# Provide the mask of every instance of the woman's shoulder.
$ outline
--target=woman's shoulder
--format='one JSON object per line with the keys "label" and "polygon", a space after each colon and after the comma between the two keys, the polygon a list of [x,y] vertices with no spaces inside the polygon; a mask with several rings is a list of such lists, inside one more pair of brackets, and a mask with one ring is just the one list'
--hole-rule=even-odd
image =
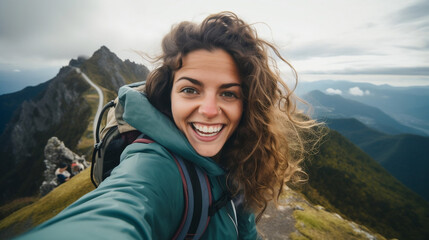
{"label": "woman's shoulder", "polygon": [[174,158],[171,152],[167,149],[161,145],[156,142],[144,143],[140,142],[136,142],[131,144],[126,147],[121,155],[121,162],[125,161],[132,158],[137,159],[140,161],[146,161],[165,162],[165,161],[174,163]]}
{"label": "woman's shoulder", "polygon": [[175,180],[176,178],[180,178],[180,175],[172,153],[158,143],[155,142],[151,143],[135,143],[128,145],[121,155],[121,160],[119,165],[112,171],[112,176],[122,172],[127,178],[141,179],[143,178],[147,180],[151,179],[155,179],[155,181],[159,181],[160,176],[165,176],[167,182]]}

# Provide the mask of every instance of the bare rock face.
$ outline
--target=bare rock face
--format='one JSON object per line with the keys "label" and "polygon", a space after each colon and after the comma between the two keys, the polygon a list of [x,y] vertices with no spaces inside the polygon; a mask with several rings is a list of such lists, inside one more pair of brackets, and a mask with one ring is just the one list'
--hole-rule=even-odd
{"label": "bare rock face", "polygon": [[10,148],[12,151],[16,162],[21,162],[32,156],[32,149],[37,146],[34,136],[39,133],[47,131],[54,126],[60,124],[63,117],[68,110],[65,106],[76,104],[81,91],[79,88],[70,87],[73,85],[62,80],[68,77],[73,69],[67,67],[63,67],[58,74],[47,88],[41,98],[23,102],[15,123],[12,127],[10,135]]}
{"label": "bare rock face", "polygon": [[55,170],[61,162],[65,163],[69,166],[73,163],[81,163],[86,169],[89,165],[83,156],[79,156],[66,147],[63,142],[56,137],[51,137],[48,141],[45,147],[44,151],[45,159],[44,161],[46,168],[44,172],[44,180],[40,188],[40,192],[41,196],[44,196],[57,186],[58,186],[57,178],[55,174]]}

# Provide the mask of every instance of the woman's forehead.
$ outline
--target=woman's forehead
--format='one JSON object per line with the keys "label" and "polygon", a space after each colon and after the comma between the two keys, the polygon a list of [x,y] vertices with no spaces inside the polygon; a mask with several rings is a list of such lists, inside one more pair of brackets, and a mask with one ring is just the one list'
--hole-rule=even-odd
{"label": "woman's forehead", "polygon": [[211,51],[205,50],[200,50],[192,51],[182,58],[182,67],[176,72],[175,77],[179,77],[182,75],[200,75],[215,74],[219,76],[219,77],[224,76],[232,80],[240,80],[239,71],[237,66],[232,56],[225,51],[221,49],[216,49]]}
{"label": "woman's forehead", "polygon": [[207,65],[211,66],[231,68],[237,68],[236,64],[232,56],[222,49],[208,50],[201,49],[201,50],[192,51],[186,55],[182,58],[182,68],[194,68],[203,67]]}

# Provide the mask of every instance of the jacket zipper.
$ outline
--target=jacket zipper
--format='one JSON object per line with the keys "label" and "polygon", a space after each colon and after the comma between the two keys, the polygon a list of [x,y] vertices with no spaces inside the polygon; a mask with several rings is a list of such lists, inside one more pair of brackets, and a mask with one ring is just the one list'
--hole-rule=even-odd
{"label": "jacket zipper", "polygon": [[[227,215],[232,222],[236,231],[237,236],[237,240],[239,236],[238,227],[238,222],[236,210],[235,205],[233,201],[234,200],[230,200],[230,202],[234,216],[234,217],[231,216],[229,212],[229,208],[227,206],[225,210],[227,214]],[[223,186],[219,176],[215,179],[217,179],[218,184],[222,190],[222,191],[226,191],[225,190]],[[234,220],[235,218],[235,222]]]}
{"label": "jacket zipper", "polygon": [[[236,231],[237,237],[238,240],[238,223],[236,211],[235,206],[232,200],[230,200],[230,201],[234,215],[234,218],[230,215],[228,210],[226,211],[228,216],[233,223]],[[234,220],[235,218],[235,222]]]}

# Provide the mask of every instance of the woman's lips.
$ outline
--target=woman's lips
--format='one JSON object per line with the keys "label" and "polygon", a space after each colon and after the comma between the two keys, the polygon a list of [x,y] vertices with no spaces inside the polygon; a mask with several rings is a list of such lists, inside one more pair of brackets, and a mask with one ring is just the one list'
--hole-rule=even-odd
{"label": "woman's lips", "polygon": [[205,124],[199,123],[193,122],[195,123],[191,123],[191,126],[194,131],[195,132],[198,139],[204,141],[212,141],[217,138],[217,137],[223,129],[224,125],[222,124]]}

